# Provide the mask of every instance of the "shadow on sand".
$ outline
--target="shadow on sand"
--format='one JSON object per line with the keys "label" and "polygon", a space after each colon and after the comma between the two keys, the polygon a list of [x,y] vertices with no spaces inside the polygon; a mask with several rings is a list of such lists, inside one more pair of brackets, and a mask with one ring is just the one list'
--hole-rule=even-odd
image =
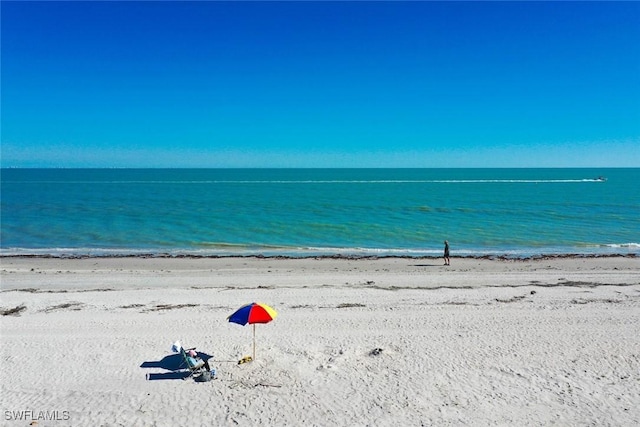
{"label": "shadow on sand", "polygon": [[[160,380],[183,379],[187,378],[190,373],[186,366],[186,364],[180,354],[172,354],[164,357],[160,360],[156,361],[145,361],[139,366],[142,368],[151,368],[162,369],[169,372],[155,372],[146,374],[147,380]],[[208,354],[200,352],[197,352],[199,357],[206,361],[207,361],[213,357]]]}
{"label": "shadow on sand", "polygon": [[445,265],[443,264],[413,264],[413,266],[418,267],[441,267]]}

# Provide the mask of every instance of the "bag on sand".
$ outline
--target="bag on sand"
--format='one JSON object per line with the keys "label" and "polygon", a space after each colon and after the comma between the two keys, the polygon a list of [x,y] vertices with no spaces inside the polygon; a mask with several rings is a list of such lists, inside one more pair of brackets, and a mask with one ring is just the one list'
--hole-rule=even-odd
{"label": "bag on sand", "polygon": [[212,376],[211,372],[207,371],[203,372],[194,378],[196,382],[208,382],[212,380]]}

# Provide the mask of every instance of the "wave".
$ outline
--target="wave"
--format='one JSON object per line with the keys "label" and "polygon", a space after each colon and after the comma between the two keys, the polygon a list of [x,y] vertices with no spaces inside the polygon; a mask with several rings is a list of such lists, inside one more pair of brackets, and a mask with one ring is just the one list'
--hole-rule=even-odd
{"label": "wave", "polygon": [[[357,258],[378,257],[437,258],[442,256],[442,248],[385,248],[293,246],[250,244],[211,243],[204,247],[194,248],[28,248],[0,248],[0,257],[26,256],[63,258],[84,257],[238,257],[246,256],[303,258],[310,257],[353,257]],[[640,255],[640,243],[621,243],[617,244],[601,244],[559,247],[461,248],[453,252],[453,256],[477,258],[495,257],[519,259],[546,256],[583,256]]]}
{"label": "wave", "polygon": [[446,184],[475,183],[586,183],[602,183],[606,180],[595,178],[585,178],[581,179],[458,179],[446,180],[442,179],[434,180],[323,180],[195,180],[109,180],[103,181],[81,180],[65,181],[67,180],[47,181],[19,181],[5,180],[4,183],[21,184],[77,184],[106,185],[121,184],[125,185],[136,184],[182,184],[186,185],[195,184],[302,184],[419,184],[442,183]]}
{"label": "wave", "polygon": [[419,180],[397,180],[392,180],[322,180],[300,181],[254,181],[250,180],[236,181],[4,181],[5,183],[18,184],[51,184],[94,185],[130,185],[134,184],[177,185],[191,185],[195,184],[206,185],[239,185],[258,184],[262,185],[269,184],[297,185],[330,184],[567,184],[590,183],[600,183],[605,181],[597,179],[449,179]]}
{"label": "wave", "polygon": [[624,243],[622,244],[610,244],[598,245],[599,247],[612,248],[619,248],[636,249],[640,249],[640,243]]}

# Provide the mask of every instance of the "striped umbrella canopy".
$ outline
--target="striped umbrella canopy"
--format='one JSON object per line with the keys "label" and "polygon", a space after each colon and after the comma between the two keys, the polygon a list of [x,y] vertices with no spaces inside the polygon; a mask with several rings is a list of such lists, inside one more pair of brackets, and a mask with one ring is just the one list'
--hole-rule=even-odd
{"label": "striped umbrella canopy", "polygon": [[241,325],[252,324],[253,326],[253,360],[255,360],[255,324],[260,323],[268,323],[277,317],[277,312],[267,304],[252,302],[241,307],[227,318],[229,322],[236,323]]}

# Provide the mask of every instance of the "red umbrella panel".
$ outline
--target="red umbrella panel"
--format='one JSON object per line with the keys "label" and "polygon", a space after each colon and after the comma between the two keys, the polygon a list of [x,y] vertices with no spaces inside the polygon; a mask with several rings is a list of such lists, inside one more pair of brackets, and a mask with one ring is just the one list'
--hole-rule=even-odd
{"label": "red umbrella panel", "polygon": [[248,323],[253,325],[253,360],[255,360],[255,324],[260,323],[267,323],[276,318],[277,312],[272,308],[265,304],[253,302],[253,303],[248,304],[241,307],[228,317],[229,322],[237,323],[244,326]]}

